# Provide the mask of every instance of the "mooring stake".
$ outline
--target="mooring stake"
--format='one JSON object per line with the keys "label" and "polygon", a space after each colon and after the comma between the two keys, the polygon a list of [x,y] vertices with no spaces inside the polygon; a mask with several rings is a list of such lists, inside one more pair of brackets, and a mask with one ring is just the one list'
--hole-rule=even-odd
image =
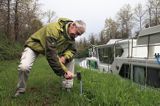
{"label": "mooring stake", "polygon": [[83,89],[82,86],[83,88],[82,83],[82,76],[80,72],[77,72],[77,78],[80,82],[80,95],[82,95],[83,91]]}

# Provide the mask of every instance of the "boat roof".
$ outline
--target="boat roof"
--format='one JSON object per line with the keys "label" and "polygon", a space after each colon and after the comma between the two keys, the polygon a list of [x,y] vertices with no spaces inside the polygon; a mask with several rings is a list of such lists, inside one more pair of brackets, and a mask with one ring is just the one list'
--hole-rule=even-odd
{"label": "boat roof", "polygon": [[[126,44],[127,41],[127,45],[129,41],[130,43],[132,40],[132,39],[110,39],[109,42],[103,45],[98,45],[95,47],[100,47],[109,46],[113,46],[115,43],[118,44],[116,43],[121,44]],[[133,39],[133,41],[134,42],[136,42],[137,39]]]}
{"label": "boat roof", "polygon": [[153,34],[160,33],[160,25],[156,25],[158,26],[155,26],[143,29],[144,30],[140,31],[139,35],[140,37],[143,36],[152,35]]}
{"label": "boat roof", "polygon": [[97,47],[101,47],[111,45],[115,44],[116,40],[117,41],[122,39],[110,39],[109,42],[107,42],[106,44],[100,45],[95,46]]}

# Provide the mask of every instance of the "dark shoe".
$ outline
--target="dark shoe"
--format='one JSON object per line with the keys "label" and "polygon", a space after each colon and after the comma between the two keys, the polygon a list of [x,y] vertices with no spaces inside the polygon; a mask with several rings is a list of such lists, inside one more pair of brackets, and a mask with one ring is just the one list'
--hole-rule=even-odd
{"label": "dark shoe", "polygon": [[24,94],[26,92],[20,92],[16,91],[16,92],[12,97],[12,98],[16,98]]}

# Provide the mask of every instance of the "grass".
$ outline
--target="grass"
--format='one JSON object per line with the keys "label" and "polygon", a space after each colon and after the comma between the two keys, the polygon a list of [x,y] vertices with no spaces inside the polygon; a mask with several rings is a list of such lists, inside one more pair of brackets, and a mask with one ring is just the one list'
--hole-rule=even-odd
{"label": "grass", "polygon": [[76,70],[81,71],[82,75],[83,85],[83,95],[80,95],[79,86],[79,81],[75,79],[74,86],[74,87],[70,93],[65,91],[65,90],[60,89],[61,87],[61,79],[57,76],[54,73],[48,65],[47,61],[43,58],[42,57],[37,59],[30,73],[30,75],[29,79],[27,83],[27,92],[23,96],[13,99],[12,96],[13,95],[16,88],[17,81],[18,79],[17,74],[18,76],[17,68],[19,61],[17,60],[8,61],[4,61],[0,62],[0,105],[3,106],[24,106],[28,105],[33,106],[39,106],[41,105],[46,106],[50,105],[59,106],[156,106],[160,105],[160,90],[158,89],[145,88],[138,85],[128,80],[123,79],[116,75],[99,73],[99,72],[81,68],[77,66],[76,65]]}

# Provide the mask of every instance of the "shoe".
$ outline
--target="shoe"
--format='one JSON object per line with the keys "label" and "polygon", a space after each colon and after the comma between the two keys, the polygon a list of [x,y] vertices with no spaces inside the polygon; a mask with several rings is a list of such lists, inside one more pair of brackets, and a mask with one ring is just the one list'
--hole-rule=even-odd
{"label": "shoe", "polygon": [[16,91],[16,92],[12,97],[12,98],[16,98],[24,94],[26,92],[20,92]]}

